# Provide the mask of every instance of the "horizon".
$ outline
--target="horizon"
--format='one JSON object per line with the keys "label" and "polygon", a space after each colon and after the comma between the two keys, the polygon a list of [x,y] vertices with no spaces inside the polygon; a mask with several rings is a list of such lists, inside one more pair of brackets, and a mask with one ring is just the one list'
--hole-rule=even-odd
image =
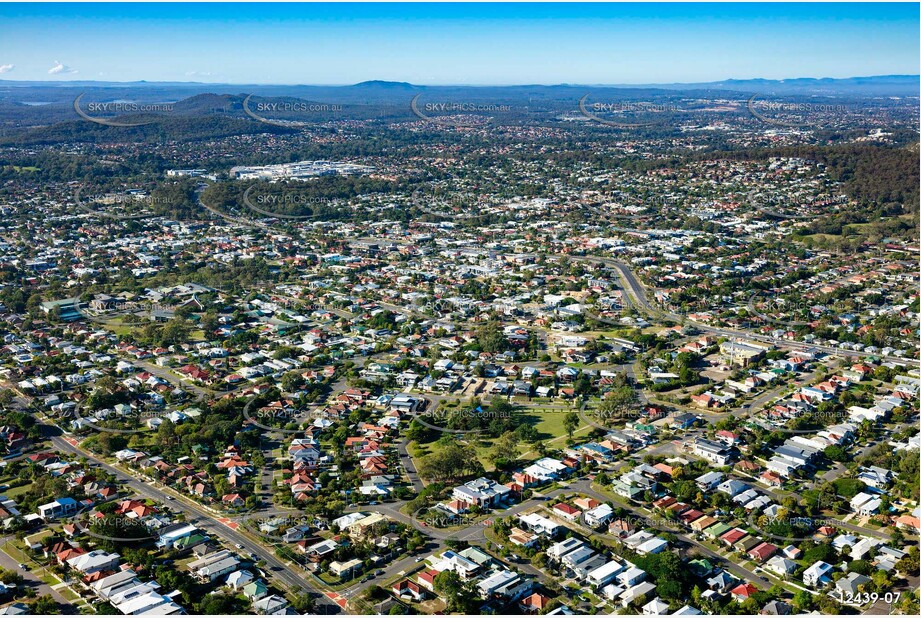
{"label": "horizon", "polygon": [[[630,86],[711,83],[730,80],[846,79],[855,76],[917,75],[921,72],[916,51],[920,44],[917,26],[921,12],[917,4],[760,4],[728,3],[662,4],[364,4],[158,4],[141,3],[116,7],[110,4],[0,5],[0,80],[24,82],[180,83],[218,85],[307,85],[346,86],[368,81],[401,82],[429,86],[614,85]],[[796,79],[793,74],[823,76]]]}
{"label": "horizon", "polygon": [[295,83],[257,82],[247,83],[227,82],[169,81],[138,80],[128,81],[106,80],[24,80],[0,79],[0,83],[51,84],[59,85],[106,84],[122,85],[145,84],[155,85],[161,84],[197,86],[250,86],[346,88],[372,84],[382,84],[401,85],[420,88],[509,88],[532,87],[552,88],[556,87],[635,88],[665,86],[694,86],[720,84],[728,82],[752,82],[761,81],[777,83],[804,81],[844,81],[860,79],[910,78],[921,80],[921,74],[882,74],[880,75],[855,75],[837,78],[829,77],[811,77],[805,76],[774,79],[758,77],[733,77],[703,82],[658,82],[636,83],[515,83],[480,84],[470,83],[415,83],[402,80],[391,80],[371,79],[353,83]]}

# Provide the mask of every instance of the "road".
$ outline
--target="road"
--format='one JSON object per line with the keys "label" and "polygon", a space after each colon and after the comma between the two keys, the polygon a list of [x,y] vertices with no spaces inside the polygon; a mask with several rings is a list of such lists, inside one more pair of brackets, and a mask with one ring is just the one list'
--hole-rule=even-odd
{"label": "road", "polygon": [[654,317],[663,317],[679,322],[689,323],[700,330],[725,337],[745,338],[765,343],[802,350],[815,350],[838,356],[854,358],[874,357],[897,363],[921,365],[921,360],[898,357],[882,356],[861,351],[847,350],[825,345],[809,344],[781,339],[745,331],[713,326],[692,320],[685,315],[678,314],[653,306],[647,297],[645,288],[628,265],[615,259],[593,256],[555,255],[553,257],[590,262],[607,266],[616,269],[625,285],[624,289],[632,298],[638,306]]}
{"label": "road", "polygon": [[[773,584],[749,570],[735,563],[700,543],[691,537],[683,533],[676,532],[674,528],[666,527],[656,523],[659,518],[647,511],[635,506],[617,502],[616,506],[624,508],[646,522],[648,527],[655,528],[665,532],[669,532],[685,543],[694,547],[716,564],[718,564],[741,579],[749,581],[763,590],[769,589]],[[570,484],[567,490],[580,492],[601,502],[609,502],[611,498],[594,490],[591,486],[591,482],[587,479],[581,479]]]}
{"label": "road", "polygon": [[[81,456],[98,464],[140,495],[147,496],[183,512],[200,527],[234,545],[239,545],[266,563],[271,577],[290,589],[312,591],[321,595],[318,601],[319,613],[339,613],[340,606],[328,600],[325,589],[308,574],[300,574],[298,568],[279,560],[270,548],[237,531],[237,523],[230,519],[221,517],[179,494],[142,481],[122,470],[108,464],[78,446],[76,441],[57,435],[49,435],[50,442],[57,450]],[[623,283],[625,303],[638,308],[655,317],[664,317],[679,321],[690,321],[685,317],[653,306],[648,300],[645,289],[628,266],[616,260],[589,256],[558,256],[573,260],[583,260],[606,265],[617,270]],[[396,520],[413,526],[435,541],[435,552],[449,540],[485,542],[485,525],[478,525],[455,531],[445,531],[426,526],[399,511],[401,502],[360,507],[361,510],[381,512]],[[685,534],[655,525],[655,517],[640,507],[620,505],[657,528],[670,532],[690,546],[721,564],[736,576],[754,583],[763,589],[770,588],[770,582],[729,560]],[[869,354],[822,346],[801,344],[737,330],[720,328],[691,321],[700,330],[728,337],[742,337],[787,347],[816,349],[837,355],[861,357]],[[415,491],[420,491],[424,486],[408,453],[408,441],[404,440],[397,445],[401,463]],[[582,479],[545,495],[551,498],[563,493],[579,492],[604,502],[611,498],[592,490],[590,481]],[[384,577],[390,578],[413,567],[417,560],[409,555],[386,566]],[[134,364],[173,383],[177,377],[165,369],[145,361],[131,360]],[[750,403],[749,414],[760,408],[785,387],[777,387],[761,394]],[[374,580],[355,584],[337,595],[346,599],[353,598],[374,584]],[[424,314],[386,303],[377,303],[383,308],[417,318],[433,319]],[[534,507],[533,501],[497,513],[496,517],[509,517]],[[194,384],[184,384],[201,398],[213,396],[213,392]],[[527,564],[516,564],[517,568],[543,579],[547,575]],[[844,524],[843,528],[881,538],[889,536]],[[202,204],[204,208],[234,222],[249,225],[254,222],[232,218]],[[345,388],[346,379],[342,378],[330,387],[333,394]],[[301,299],[276,295],[281,298],[301,303]],[[352,315],[336,310],[337,315],[348,318]],[[907,359],[889,358],[897,362],[911,362]],[[632,366],[627,366],[627,374],[632,374]],[[458,327],[467,326],[465,322],[457,322]]]}
{"label": "road", "polygon": [[54,434],[54,428],[43,425],[47,437],[56,450],[84,457],[114,476],[127,487],[139,495],[151,498],[158,502],[185,513],[191,522],[234,546],[240,545],[246,553],[253,554],[260,560],[264,561],[272,576],[292,591],[303,590],[321,595],[317,600],[317,612],[321,614],[331,614],[340,613],[339,606],[329,601],[322,590],[306,577],[302,577],[275,556],[269,549],[221,522],[218,518],[203,507],[185,498],[176,492],[161,489],[152,483],[145,483],[100,459],[90,452],[79,447],[74,439]]}
{"label": "road", "polygon": [[408,479],[412,485],[414,491],[419,492],[424,488],[424,484],[418,473],[414,460],[408,451],[408,447],[410,440],[404,439],[398,444],[397,449],[402,467]]}
{"label": "road", "polygon": [[[18,566],[18,562],[3,551],[0,551],[0,567],[7,569],[22,576],[24,585],[34,589],[39,596],[50,595],[61,607],[62,614],[80,614],[75,606],[58,592],[42,581],[31,571],[22,571]],[[0,537],[0,547],[4,546],[8,541],[15,540],[13,536]],[[37,566],[35,563],[30,563],[30,568]]]}

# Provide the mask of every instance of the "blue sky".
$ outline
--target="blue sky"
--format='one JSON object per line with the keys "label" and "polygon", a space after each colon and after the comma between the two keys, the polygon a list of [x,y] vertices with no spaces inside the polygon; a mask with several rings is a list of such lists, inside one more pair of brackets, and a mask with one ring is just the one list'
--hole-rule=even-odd
{"label": "blue sky", "polygon": [[0,4],[0,79],[21,80],[191,81],[256,84],[348,84],[371,79],[406,81],[418,84],[617,84],[713,81],[732,78],[840,77],[919,73],[919,5],[915,3],[881,4],[737,4],[324,4],[68,4],[52,5]]}

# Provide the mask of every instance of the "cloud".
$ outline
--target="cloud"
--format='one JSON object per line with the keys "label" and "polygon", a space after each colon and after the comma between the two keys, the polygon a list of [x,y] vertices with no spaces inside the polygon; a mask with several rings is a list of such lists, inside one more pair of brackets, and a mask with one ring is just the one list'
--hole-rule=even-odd
{"label": "cloud", "polygon": [[48,70],[48,74],[52,75],[61,74],[74,74],[78,72],[78,71],[56,60],[54,66]]}
{"label": "cloud", "polygon": [[15,68],[15,65],[11,64],[4,64],[0,65],[0,74],[2,74],[10,72]]}

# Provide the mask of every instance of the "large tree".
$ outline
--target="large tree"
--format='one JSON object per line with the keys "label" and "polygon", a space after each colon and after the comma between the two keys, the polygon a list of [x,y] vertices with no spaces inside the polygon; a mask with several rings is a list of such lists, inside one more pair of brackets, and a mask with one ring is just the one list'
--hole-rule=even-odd
{"label": "large tree", "polygon": [[514,461],[519,456],[519,437],[515,432],[507,431],[494,441],[492,449],[490,453],[490,460],[497,468],[501,462],[508,463]]}
{"label": "large tree", "polygon": [[475,449],[469,445],[463,445],[452,442],[441,449],[423,458],[419,467],[419,474],[424,478],[436,481],[452,481],[467,476],[483,473],[483,466],[477,458]]}

